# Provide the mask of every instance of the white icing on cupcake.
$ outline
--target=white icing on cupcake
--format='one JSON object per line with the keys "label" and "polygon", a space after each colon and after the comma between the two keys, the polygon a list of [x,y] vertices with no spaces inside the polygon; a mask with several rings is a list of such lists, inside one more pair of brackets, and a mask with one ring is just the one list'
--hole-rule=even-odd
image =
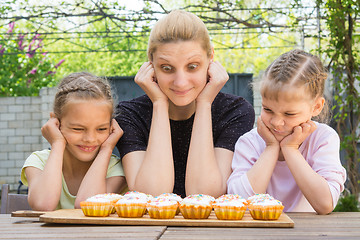
{"label": "white icing on cupcake", "polygon": [[150,201],[153,197],[152,195],[143,193],[142,192],[134,191],[129,191],[125,193],[124,196],[125,197],[135,197],[143,199],[147,201]]}
{"label": "white icing on cupcake", "polygon": [[145,199],[133,196],[124,196],[124,197],[120,199],[115,203],[118,204],[128,204],[135,203],[146,204],[148,201]]}
{"label": "white icing on cupcake", "polygon": [[178,205],[178,202],[176,200],[172,200],[163,198],[159,198],[159,199],[154,198],[154,200],[150,201],[148,204],[149,207],[154,206],[160,206],[158,207],[165,206],[169,206]]}
{"label": "white icing on cupcake", "polygon": [[106,203],[111,203],[111,201],[110,200],[100,196],[95,195],[95,196],[90,197],[86,199],[86,202],[91,202]]}
{"label": "white icing on cupcake", "polygon": [[212,197],[212,196],[200,194],[193,194],[195,195],[190,195],[184,198],[181,202],[181,204],[190,205],[211,205],[212,202],[216,200]]}
{"label": "white icing on cupcake", "polygon": [[174,193],[164,193],[156,197],[155,198],[155,199],[159,199],[162,198],[167,199],[174,200],[178,202],[181,202],[182,200],[181,196],[178,195]]}

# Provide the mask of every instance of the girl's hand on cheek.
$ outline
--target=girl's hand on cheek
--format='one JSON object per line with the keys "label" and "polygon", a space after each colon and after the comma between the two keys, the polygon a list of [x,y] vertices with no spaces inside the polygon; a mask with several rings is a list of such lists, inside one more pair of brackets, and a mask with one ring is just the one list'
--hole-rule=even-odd
{"label": "girl's hand on cheek", "polygon": [[266,144],[266,146],[278,146],[279,144],[279,142],[278,141],[270,130],[265,124],[262,120],[260,116],[259,115],[257,122],[257,130],[260,136],[262,137]]}
{"label": "girl's hand on cheek", "polygon": [[55,117],[51,113],[50,117],[51,116],[49,120],[42,126],[41,131],[44,138],[49,142],[51,146],[54,144],[59,143],[61,144],[65,147],[67,143],[67,142],[60,130],[60,121]]}
{"label": "girl's hand on cheek", "polygon": [[294,127],[293,132],[293,133],[289,135],[282,140],[280,144],[281,147],[288,147],[298,149],[299,147],[302,143],[311,133],[315,131],[317,127],[315,123],[313,121],[309,120],[309,121],[303,123],[298,126]]}
{"label": "girl's hand on cheek", "polygon": [[111,120],[110,133],[108,137],[102,145],[102,147],[110,147],[111,150],[113,150],[116,145],[116,144],[123,134],[123,131],[115,119],[113,119]]}
{"label": "girl's hand on cheek", "polygon": [[169,101],[166,95],[162,92],[157,82],[156,76],[155,73],[154,68],[151,62],[145,62],[141,67],[135,77],[135,83],[137,83],[144,91],[151,100],[153,103],[159,100],[165,101]]}
{"label": "girl's hand on cheek", "polygon": [[210,62],[208,70],[208,81],[204,88],[197,98],[197,102],[201,101],[205,101],[210,102],[212,103],[217,94],[218,94],[224,85],[225,85],[229,78],[229,76],[225,69],[219,62],[215,61],[216,62]]}

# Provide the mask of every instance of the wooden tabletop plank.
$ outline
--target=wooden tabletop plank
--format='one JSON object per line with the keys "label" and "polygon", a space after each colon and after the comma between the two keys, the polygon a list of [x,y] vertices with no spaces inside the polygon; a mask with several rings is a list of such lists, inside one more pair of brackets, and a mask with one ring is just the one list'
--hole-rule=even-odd
{"label": "wooden tabletop plank", "polygon": [[[208,229],[205,231],[197,229],[192,229],[192,231],[182,231],[176,230],[171,227],[169,227],[161,237],[160,240],[175,239],[304,239],[302,240],[311,239],[359,239],[360,233],[359,231],[354,231],[350,232],[346,231],[334,231],[330,232],[326,229],[318,229],[318,231],[306,231],[306,229],[301,229],[296,231],[296,227],[293,229],[279,229],[276,231],[268,231],[272,229],[239,229],[239,231],[226,231],[230,229],[227,229],[222,232],[215,231],[215,232]],[[259,230],[257,231],[247,231],[249,230]]]}
{"label": "wooden tabletop plank", "polygon": [[125,239],[158,239],[167,228],[163,226],[115,226],[93,225],[88,225],[50,224],[46,224],[34,218],[11,217],[8,215],[2,214],[0,217],[0,222],[1,226],[0,231],[0,239],[88,239]]}
{"label": "wooden tabletop plank", "polygon": [[313,239],[360,239],[360,213],[333,213],[329,215],[318,215],[314,213],[288,213],[288,215],[294,222],[294,228],[228,228],[224,229],[212,228],[200,228],[178,227],[168,227],[160,239],[163,240],[212,239],[294,239],[302,239],[300,240]]}
{"label": "wooden tabletop plank", "polygon": [[206,240],[215,240],[219,239],[230,240],[230,239],[237,240],[239,239],[254,240],[264,239],[269,240],[302,240],[325,240],[323,239],[330,240],[359,240],[359,236],[347,236],[346,238],[339,236],[312,236],[308,237],[300,236],[289,236],[267,235],[261,236],[251,235],[223,236],[204,235],[198,236],[190,236],[192,235],[182,236],[164,235],[159,239],[162,240]]}

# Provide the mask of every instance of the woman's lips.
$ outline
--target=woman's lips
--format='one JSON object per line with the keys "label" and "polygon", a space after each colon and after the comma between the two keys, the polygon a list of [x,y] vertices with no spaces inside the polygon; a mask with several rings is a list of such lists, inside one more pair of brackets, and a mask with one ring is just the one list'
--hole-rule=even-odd
{"label": "woman's lips", "polygon": [[177,95],[185,95],[192,89],[188,89],[188,90],[181,91],[177,90],[171,90]]}

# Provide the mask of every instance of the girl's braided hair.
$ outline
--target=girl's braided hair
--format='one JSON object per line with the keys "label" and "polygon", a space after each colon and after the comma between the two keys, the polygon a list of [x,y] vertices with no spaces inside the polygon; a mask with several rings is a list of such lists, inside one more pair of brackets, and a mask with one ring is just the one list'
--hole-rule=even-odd
{"label": "girl's braided hair", "polygon": [[[268,68],[265,70],[260,89],[262,97],[273,99],[277,100],[280,94],[282,94],[290,87],[295,87],[299,88],[304,87],[306,91],[313,100],[319,97],[324,97],[325,86],[325,82],[327,78],[327,73],[320,59],[316,56],[299,49],[295,49],[283,54],[270,64]],[[327,102],[325,102],[324,108],[320,115],[313,119],[322,122],[328,122],[330,114]]]}
{"label": "girl's braided hair", "polygon": [[72,98],[83,99],[103,99],[109,102],[109,104],[111,107],[111,115],[115,114],[114,113],[114,101],[112,96],[111,89],[110,85],[106,79],[98,77],[92,74],[85,72],[81,72],[77,73],[73,73],[63,78],[58,87],[57,92],[55,96],[54,103],[54,112],[56,117],[60,119],[63,113],[64,107]]}

